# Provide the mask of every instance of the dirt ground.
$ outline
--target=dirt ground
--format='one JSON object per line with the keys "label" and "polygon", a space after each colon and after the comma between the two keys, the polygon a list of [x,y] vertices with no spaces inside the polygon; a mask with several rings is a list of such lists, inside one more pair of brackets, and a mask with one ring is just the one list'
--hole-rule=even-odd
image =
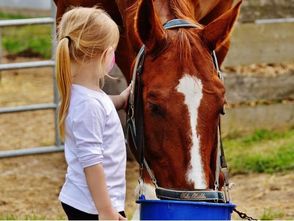
{"label": "dirt ground", "polygon": [[[64,219],[65,217],[57,198],[61,187],[63,183],[66,167],[62,153],[54,153],[56,154],[39,155],[5,159],[0,159],[0,218],[9,215],[13,215],[17,218],[25,218],[26,216],[35,217],[39,219]],[[293,219],[294,215],[294,201],[292,200],[294,196],[294,173],[288,173],[286,174],[273,174],[275,175],[261,174],[240,175],[230,178],[235,184],[231,192],[232,196],[232,201],[236,204],[238,209],[256,218],[260,218],[265,212],[269,212],[275,215],[277,219]],[[135,209],[135,197],[134,192],[138,175],[137,164],[134,162],[129,162],[127,168],[127,195],[126,210],[129,218]],[[232,218],[239,219],[235,214]]]}

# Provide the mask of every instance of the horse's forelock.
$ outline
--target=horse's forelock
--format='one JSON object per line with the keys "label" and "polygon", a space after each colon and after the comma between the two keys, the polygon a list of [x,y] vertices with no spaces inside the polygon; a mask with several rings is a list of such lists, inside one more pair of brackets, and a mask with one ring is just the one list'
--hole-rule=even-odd
{"label": "horse's forelock", "polygon": [[197,7],[198,2],[191,3],[193,2],[186,0],[170,0],[169,3],[172,14],[177,18],[190,20],[192,21],[196,21],[196,17],[195,13],[194,8]]}
{"label": "horse's forelock", "polygon": [[[213,69],[212,64],[212,60],[211,56],[207,47],[198,33],[202,30],[196,30],[193,28],[186,29],[181,27],[177,32],[174,38],[174,44],[170,44],[170,48],[173,48],[175,44],[177,58],[179,59],[179,71],[189,71],[191,74],[199,72],[198,74],[204,75],[204,79],[207,73],[212,73]],[[208,63],[210,65],[204,65]],[[199,68],[202,70],[200,72]]]}

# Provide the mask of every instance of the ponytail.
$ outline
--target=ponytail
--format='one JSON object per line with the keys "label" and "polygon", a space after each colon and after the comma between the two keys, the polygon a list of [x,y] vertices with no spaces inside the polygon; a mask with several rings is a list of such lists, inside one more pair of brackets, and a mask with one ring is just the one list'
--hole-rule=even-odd
{"label": "ponytail", "polygon": [[60,136],[64,141],[66,134],[65,122],[69,109],[71,97],[71,89],[73,81],[73,77],[71,71],[71,61],[75,64],[83,64],[93,59],[101,58],[97,65],[99,69],[97,75],[99,83],[103,84],[104,77],[106,73],[105,61],[106,51],[110,46],[115,48],[119,40],[119,28],[104,10],[93,8],[77,7],[66,12],[63,16],[57,28],[58,44],[56,50],[56,77],[60,101],[58,113],[58,125]]}
{"label": "ponytail", "polygon": [[65,128],[65,120],[68,113],[68,111],[70,103],[72,79],[70,68],[70,60],[69,47],[70,39],[69,37],[65,37],[60,40],[57,47],[56,52],[56,77],[59,95],[60,97],[60,102],[58,116],[58,125],[60,133],[61,139],[62,137],[63,141],[66,133]]}

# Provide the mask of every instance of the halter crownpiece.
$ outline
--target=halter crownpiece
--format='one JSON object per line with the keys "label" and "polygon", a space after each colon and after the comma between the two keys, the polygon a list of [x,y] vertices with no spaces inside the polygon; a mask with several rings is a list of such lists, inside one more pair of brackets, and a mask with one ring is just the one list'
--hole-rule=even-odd
{"label": "halter crownpiece", "polygon": [[173,19],[171,20],[166,22],[163,26],[163,28],[167,30],[167,29],[180,28],[201,28],[202,26],[200,24],[192,23],[188,21],[181,19]]}
{"label": "halter crownpiece", "polygon": [[[132,81],[132,85],[129,100],[129,107],[127,117],[127,137],[131,137],[136,153],[136,159],[140,165],[139,194],[141,197],[143,189],[143,168],[146,169],[155,187],[156,195],[159,199],[186,200],[195,201],[223,202],[224,203],[230,201],[229,190],[229,186],[227,166],[225,159],[221,137],[220,121],[218,128],[218,133],[217,158],[215,176],[215,186],[214,190],[200,190],[186,191],[162,188],[158,186],[157,181],[144,156],[144,130],[143,107],[141,76],[142,75],[145,55],[145,47],[143,44],[136,57],[133,72]],[[167,22],[163,25],[164,29],[183,28],[201,28],[201,24],[195,24],[182,19],[174,19]],[[218,75],[221,80],[223,80],[222,74],[219,67],[215,51],[213,51],[212,54],[213,61]],[[219,179],[220,171],[224,172],[225,181],[224,192],[218,191],[219,187]]]}

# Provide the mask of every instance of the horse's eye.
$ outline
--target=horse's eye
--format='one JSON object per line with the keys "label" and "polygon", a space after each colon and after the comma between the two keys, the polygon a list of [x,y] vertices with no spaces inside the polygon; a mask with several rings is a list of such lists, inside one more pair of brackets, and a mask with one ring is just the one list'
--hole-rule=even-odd
{"label": "horse's eye", "polygon": [[160,105],[152,103],[149,103],[149,107],[152,113],[156,115],[163,116],[164,116],[164,111],[161,107]]}

